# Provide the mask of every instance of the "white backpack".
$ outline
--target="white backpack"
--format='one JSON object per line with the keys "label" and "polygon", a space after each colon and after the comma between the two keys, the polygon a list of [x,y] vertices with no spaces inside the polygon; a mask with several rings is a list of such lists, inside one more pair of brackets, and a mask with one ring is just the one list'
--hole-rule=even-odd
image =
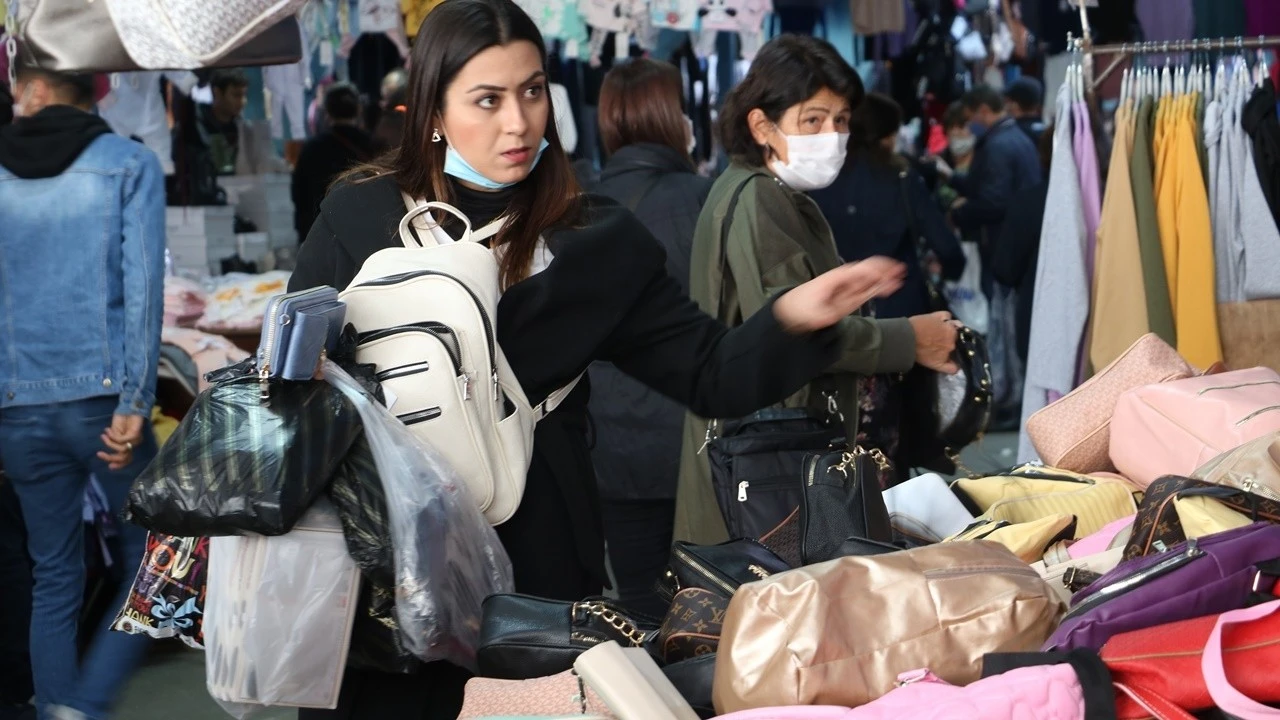
{"label": "white backpack", "polygon": [[[495,526],[509,520],[520,504],[531,458],[534,426],[570,394],[580,377],[533,408],[496,341],[495,312],[501,294],[498,263],[492,251],[479,242],[498,233],[502,219],[474,233],[467,218],[453,206],[432,202],[416,206],[401,221],[398,232],[405,247],[381,250],[370,257],[340,298],[347,306],[347,319],[361,334],[355,360],[375,365],[391,411],[417,435],[442,454],[468,486],[489,522]],[[448,212],[462,219],[467,231],[456,243],[428,215],[430,235],[438,244],[424,247],[409,229],[413,219],[434,209]]]}

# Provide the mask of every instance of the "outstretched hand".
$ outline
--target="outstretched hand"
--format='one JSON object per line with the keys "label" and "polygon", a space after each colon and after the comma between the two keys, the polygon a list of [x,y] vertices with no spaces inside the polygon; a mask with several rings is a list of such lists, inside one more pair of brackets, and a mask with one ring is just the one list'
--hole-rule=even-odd
{"label": "outstretched hand", "polygon": [[773,305],[773,311],[780,324],[789,332],[798,334],[817,331],[832,326],[872,299],[887,296],[895,292],[902,286],[906,273],[906,266],[895,260],[884,257],[874,257],[863,261],[846,264],[825,273],[783,294]]}

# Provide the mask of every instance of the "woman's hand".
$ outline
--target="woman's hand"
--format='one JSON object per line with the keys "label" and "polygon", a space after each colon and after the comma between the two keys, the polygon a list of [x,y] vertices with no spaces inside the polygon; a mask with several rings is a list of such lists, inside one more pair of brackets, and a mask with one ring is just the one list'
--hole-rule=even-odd
{"label": "woman's hand", "polygon": [[889,296],[900,288],[906,275],[906,266],[890,258],[874,257],[860,262],[847,264],[827,272],[783,294],[773,305],[773,311],[780,324],[789,332],[799,334],[817,331],[832,326],[873,298]]}
{"label": "woman's hand", "polygon": [[916,363],[924,367],[948,374],[955,374],[960,370],[952,358],[955,349],[960,322],[952,319],[951,313],[943,311],[927,315],[915,316],[909,319],[915,333],[916,341]]}

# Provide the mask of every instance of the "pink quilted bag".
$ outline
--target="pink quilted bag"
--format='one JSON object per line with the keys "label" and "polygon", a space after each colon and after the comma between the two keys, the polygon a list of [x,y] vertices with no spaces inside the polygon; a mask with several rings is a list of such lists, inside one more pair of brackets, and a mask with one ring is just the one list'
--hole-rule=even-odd
{"label": "pink quilted bag", "polygon": [[1145,488],[1158,478],[1167,475],[1190,476],[1207,462],[1250,441],[1280,430],[1280,375],[1267,367],[1213,374],[1135,389],[1121,396],[1111,423],[1110,457],[1122,473],[1140,488]]}
{"label": "pink quilted bag", "polygon": [[1135,388],[1194,376],[1196,372],[1175,350],[1153,333],[1142,337],[1121,356],[1071,393],[1033,414],[1027,421],[1027,433],[1040,458],[1046,465],[1084,474],[1114,470],[1108,450],[1111,436],[1110,425],[1117,401],[1123,393]]}
{"label": "pink quilted bag", "polygon": [[954,720],[958,718],[981,718],[985,720],[1085,720],[1084,694],[1075,671],[1070,665],[1062,664],[1017,669],[961,687],[947,683],[924,669],[899,675],[900,687],[870,704],[854,709],[823,706],[778,708],[749,710],[722,716],[716,720]]}

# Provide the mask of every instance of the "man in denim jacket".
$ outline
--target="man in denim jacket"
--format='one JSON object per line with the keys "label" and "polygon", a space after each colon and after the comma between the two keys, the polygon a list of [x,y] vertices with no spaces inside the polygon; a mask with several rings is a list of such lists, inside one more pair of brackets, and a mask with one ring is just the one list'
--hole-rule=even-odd
{"label": "man in denim jacket", "polygon": [[[109,126],[92,112],[93,79],[20,69],[14,90],[16,121],[0,131],[0,462],[18,495],[28,533],[28,551],[35,565],[30,649],[40,718],[107,718],[113,701],[146,650],[145,639],[99,628],[82,664],[77,662],[76,634],[85,581],[82,501],[91,473],[99,480],[115,516],[122,510],[131,482],[154,456],[157,447],[148,420],[153,407],[162,318],[165,230],[163,174],[157,158],[145,146],[111,133]],[[115,562],[129,577],[145,552],[145,531],[121,522]],[[113,607],[122,607],[128,587],[127,581]]]}

